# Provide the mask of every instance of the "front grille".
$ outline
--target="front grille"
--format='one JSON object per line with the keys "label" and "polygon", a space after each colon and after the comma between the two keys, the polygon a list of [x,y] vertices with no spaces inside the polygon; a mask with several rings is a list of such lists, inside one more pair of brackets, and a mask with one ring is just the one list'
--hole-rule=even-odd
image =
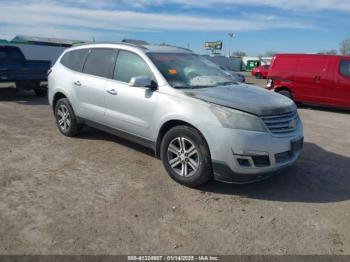
{"label": "front grille", "polygon": [[298,116],[297,111],[292,112],[278,115],[269,116],[265,116],[261,117],[263,121],[267,127],[270,131],[271,132],[275,134],[283,134],[292,132],[296,130],[299,120]]}

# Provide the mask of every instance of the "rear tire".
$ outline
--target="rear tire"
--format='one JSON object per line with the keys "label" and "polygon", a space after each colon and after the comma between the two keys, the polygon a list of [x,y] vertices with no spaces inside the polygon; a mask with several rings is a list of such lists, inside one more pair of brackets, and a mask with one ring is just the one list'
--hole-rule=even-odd
{"label": "rear tire", "polygon": [[212,170],[210,154],[208,146],[205,140],[198,130],[189,126],[176,126],[169,130],[163,137],[161,145],[161,159],[166,170],[170,177],[179,183],[189,187],[196,188],[203,185],[212,179]]}
{"label": "rear tire", "polygon": [[77,135],[78,135],[81,130],[81,124],[79,124],[72,107],[69,102],[67,98],[63,98],[59,100],[58,100],[55,107],[55,113],[56,123],[59,130],[62,134],[69,137],[73,137]]}
{"label": "rear tire", "polygon": [[32,84],[30,82],[26,82],[20,81],[22,82],[17,82],[15,83],[16,87],[16,89],[17,91],[22,90],[30,90],[32,88]]}
{"label": "rear tire", "polygon": [[285,89],[283,89],[276,92],[284,96],[289,98],[289,99],[293,100],[293,97],[290,91]]}
{"label": "rear tire", "polygon": [[47,94],[47,89],[45,88],[34,88],[34,90],[35,94],[39,97],[45,97]]}
{"label": "rear tire", "polygon": [[256,73],[256,79],[262,79],[262,77],[261,73]]}

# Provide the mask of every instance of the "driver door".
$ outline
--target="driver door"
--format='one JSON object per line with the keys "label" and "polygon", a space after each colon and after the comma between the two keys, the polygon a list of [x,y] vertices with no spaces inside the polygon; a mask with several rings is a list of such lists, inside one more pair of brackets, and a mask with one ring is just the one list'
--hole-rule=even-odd
{"label": "driver door", "polygon": [[106,120],[108,125],[113,128],[150,140],[152,137],[151,132],[151,128],[154,122],[154,116],[157,102],[158,92],[144,87],[133,87],[128,85],[132,77],[143,76],[147,76],[154,79],[151,70],[145,61],[138,55],[128,51],[120,50],[118,53],[113,79],[107,80],[106,87]]}

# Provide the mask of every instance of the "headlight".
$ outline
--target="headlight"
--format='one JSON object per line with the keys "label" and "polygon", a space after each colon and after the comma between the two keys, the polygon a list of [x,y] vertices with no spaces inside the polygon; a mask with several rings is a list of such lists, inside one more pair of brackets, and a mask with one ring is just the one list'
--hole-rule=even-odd
{"label": "headlight", "polygon": [[262,132],[267,132],[267,131],[261,119],[253,115],[236,110],[220,106],[212,105],[210,108],[211,110],[219,120],[223,127],[227,128],[236,129],[255,131]]}

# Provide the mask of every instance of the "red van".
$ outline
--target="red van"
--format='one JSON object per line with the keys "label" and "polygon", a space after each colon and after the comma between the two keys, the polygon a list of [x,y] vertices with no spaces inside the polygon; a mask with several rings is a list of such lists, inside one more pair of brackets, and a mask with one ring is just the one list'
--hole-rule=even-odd
{"label": "red van", "polygon": [[254,76],[258,79],[267,78],[269,70],[269,65],[261,65],[261,66],[254,68],[251,72],[252,76]]}
{"label": "red van", "polygon": [[322,55],[292,54],[279,54],[274,57],[270,66],[268,77],[269,78],[267,88],[291,98],[296,102],[302,102],[312,104],[330,106],[350,109],[350,56]]}

